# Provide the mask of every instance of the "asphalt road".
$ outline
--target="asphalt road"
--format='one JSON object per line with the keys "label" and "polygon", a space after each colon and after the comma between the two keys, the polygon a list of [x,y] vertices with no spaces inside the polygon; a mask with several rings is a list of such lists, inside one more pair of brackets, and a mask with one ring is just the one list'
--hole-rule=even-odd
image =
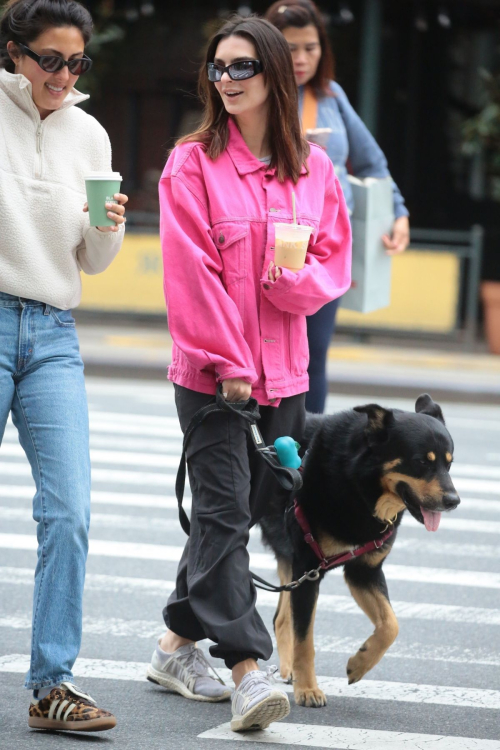
{"label": "asphalt road", "polygon": [[[34,732],[27,727],[29,695],[21,688],[29,656],[32,584],[35,561],[35,526],[30,510],[33,488],[29,468],[10,423],[0,453],[0,747],[4,750],[65,747],[113,747],[125,750],[228,750],[242,741],[253,741],[255,749],[273,746],[400,750],[500,750],[500,407],[441,403],[456,445],[453,476],[463,502],[433,535],[407,517],[397,543],[385,567],[391,597],[400,625],[399,638],[378,666],[361,683],[348,687],[345,675],[345,663],[372,631],[371,623],[355,606],[339,573],[329,573],[322,586],[316,626],[316,668],[329,705],[321,709],[292,708],[289,718],[264,732],[241,736],[229,733],[230,704],[195,704],[146,682],[143,674],[163,625],[161,612],[172,583],[185,536],[177,523],[173,484],[181,446],[171,386],[165,383],[88,378],[93,474],[93,515],[85,601],[83,646],[75,670],[75,682],[118,716],[117,729],[94,735]],[[251,538],[252,567],[264,576],[273,576],[274,562],[255,531]],[[373,396],[330,396],[329,411],[375,400]],[[270,629],[276,595],[259,595],[259,608]],[[413,408],[412,402],[383,398],[383,404]]]}

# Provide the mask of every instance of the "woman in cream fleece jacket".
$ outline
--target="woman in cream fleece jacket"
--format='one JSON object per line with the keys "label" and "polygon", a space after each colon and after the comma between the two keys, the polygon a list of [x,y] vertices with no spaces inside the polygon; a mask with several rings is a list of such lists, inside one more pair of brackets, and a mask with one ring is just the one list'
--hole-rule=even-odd
{"label": "woman in cream fleece jacket", "polygon": [[108,215],[116,224],[111,227],[90,227],[85,199],[85,174],[90,171],[111,171],[110,139],[96,120],[74,105],[88,99],[74,88],[79,76],[91,68],[83,50],[92,33],[92,19],[85,8],[72,0],[10,0],[2,13],[0,32],[0,442],[10,412],[31,467],[37,490],[33,502],[33,517],[37,522],[38,550],[33,607],[31,663],[25,686],[35,692],[29,710],[30,727],[93,731],[113,728],[117,720],[72,684],[72,668],[80,648],[82,624],[82,599],[88,543],[90,507],[90,472],[87,406],[81,358],[71,308],[79,304],[81,293],[80,271],[93,274],[105,271],[121,247],[124,231],[126,195],[115,194],[115,203],[107,204]]}

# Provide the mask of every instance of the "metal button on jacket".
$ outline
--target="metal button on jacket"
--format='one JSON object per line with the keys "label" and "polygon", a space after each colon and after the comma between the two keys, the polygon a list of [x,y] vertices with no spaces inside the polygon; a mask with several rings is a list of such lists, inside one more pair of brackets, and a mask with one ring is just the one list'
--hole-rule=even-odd
{"label": "metal button on jacket", "polygon": [[225,242],[225,238],[223,234],[220,234],[219,239],[219,243],[223,244]]}

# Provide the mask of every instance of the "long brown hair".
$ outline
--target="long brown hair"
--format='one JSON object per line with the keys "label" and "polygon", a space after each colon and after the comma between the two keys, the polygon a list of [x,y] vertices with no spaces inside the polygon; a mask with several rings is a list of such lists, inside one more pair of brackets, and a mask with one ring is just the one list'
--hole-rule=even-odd
{"label": "long brown hair", "polygon": [[215,34],[209,42],[204,62],[200,71],[198,88],[200,97],[204,105],[204,116],[200,127],[194,132],[178,140],[176,145],[187,142],[198,141],[205,145],[209,156],[216,160],[226,148],[228,141],[228,115],[221,98],[213,83],[208,80],[207,63],[214,61],[215,53],[221,40],[231,36],[240,36],[249,40],[255,47],[257,59],[261,61],[266,82],[269,87],[269,140],[271,147],[271,166],[276,168],[277,179],[282,183],[287,177],[296,183],[309,154],[309,145],[302,135],[298,114],[297,94],[290,51],[282,34],[269,22],[256,16],[243,17],[234,16]]}
{"label": "long brown hair", "polygon": [[281,31],[289,27],[303,28],[309,25],[314,25],[317,30],[321,48],[321,55],[317,70],[315,74],[309,83],[318,98],[333,95],[329,82],[334,79],[334,65],[333,56],[326,30],[325,22],[319,9],[312,0],[280,0],[270,6],[264,16],[272,24]]}

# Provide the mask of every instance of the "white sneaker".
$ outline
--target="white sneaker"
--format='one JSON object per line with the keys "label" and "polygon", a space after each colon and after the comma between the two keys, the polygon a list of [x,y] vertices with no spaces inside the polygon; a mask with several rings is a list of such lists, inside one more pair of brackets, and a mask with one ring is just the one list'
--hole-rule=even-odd
{"label": "white sneaker", "polygon": [[[217,702],[227,700],[231,697],[231,692],[209,663],[201,649],[197,648],[196,644],[191,644],[181,647],[171,654],[167,654],[161,650],[159,645],[153,654],[150,666],[147,671],[147,679],[168,689],[172,690],[189,699],[208,702]],[[209,674],[209,669],[215,674],[215,678]]]}
{"label": "white sneaker", "polygon": [[249,730],[260,730],[266,728],[273,722],[285,718],[290,713],[290,704],[286,693],[272,684],[272,676],[276,668],[270,667],[266,673],[257,670],[247,673],[243,678],[239,686],[234,692],[232,702],[232,715],[231,728],[234,732]]}

